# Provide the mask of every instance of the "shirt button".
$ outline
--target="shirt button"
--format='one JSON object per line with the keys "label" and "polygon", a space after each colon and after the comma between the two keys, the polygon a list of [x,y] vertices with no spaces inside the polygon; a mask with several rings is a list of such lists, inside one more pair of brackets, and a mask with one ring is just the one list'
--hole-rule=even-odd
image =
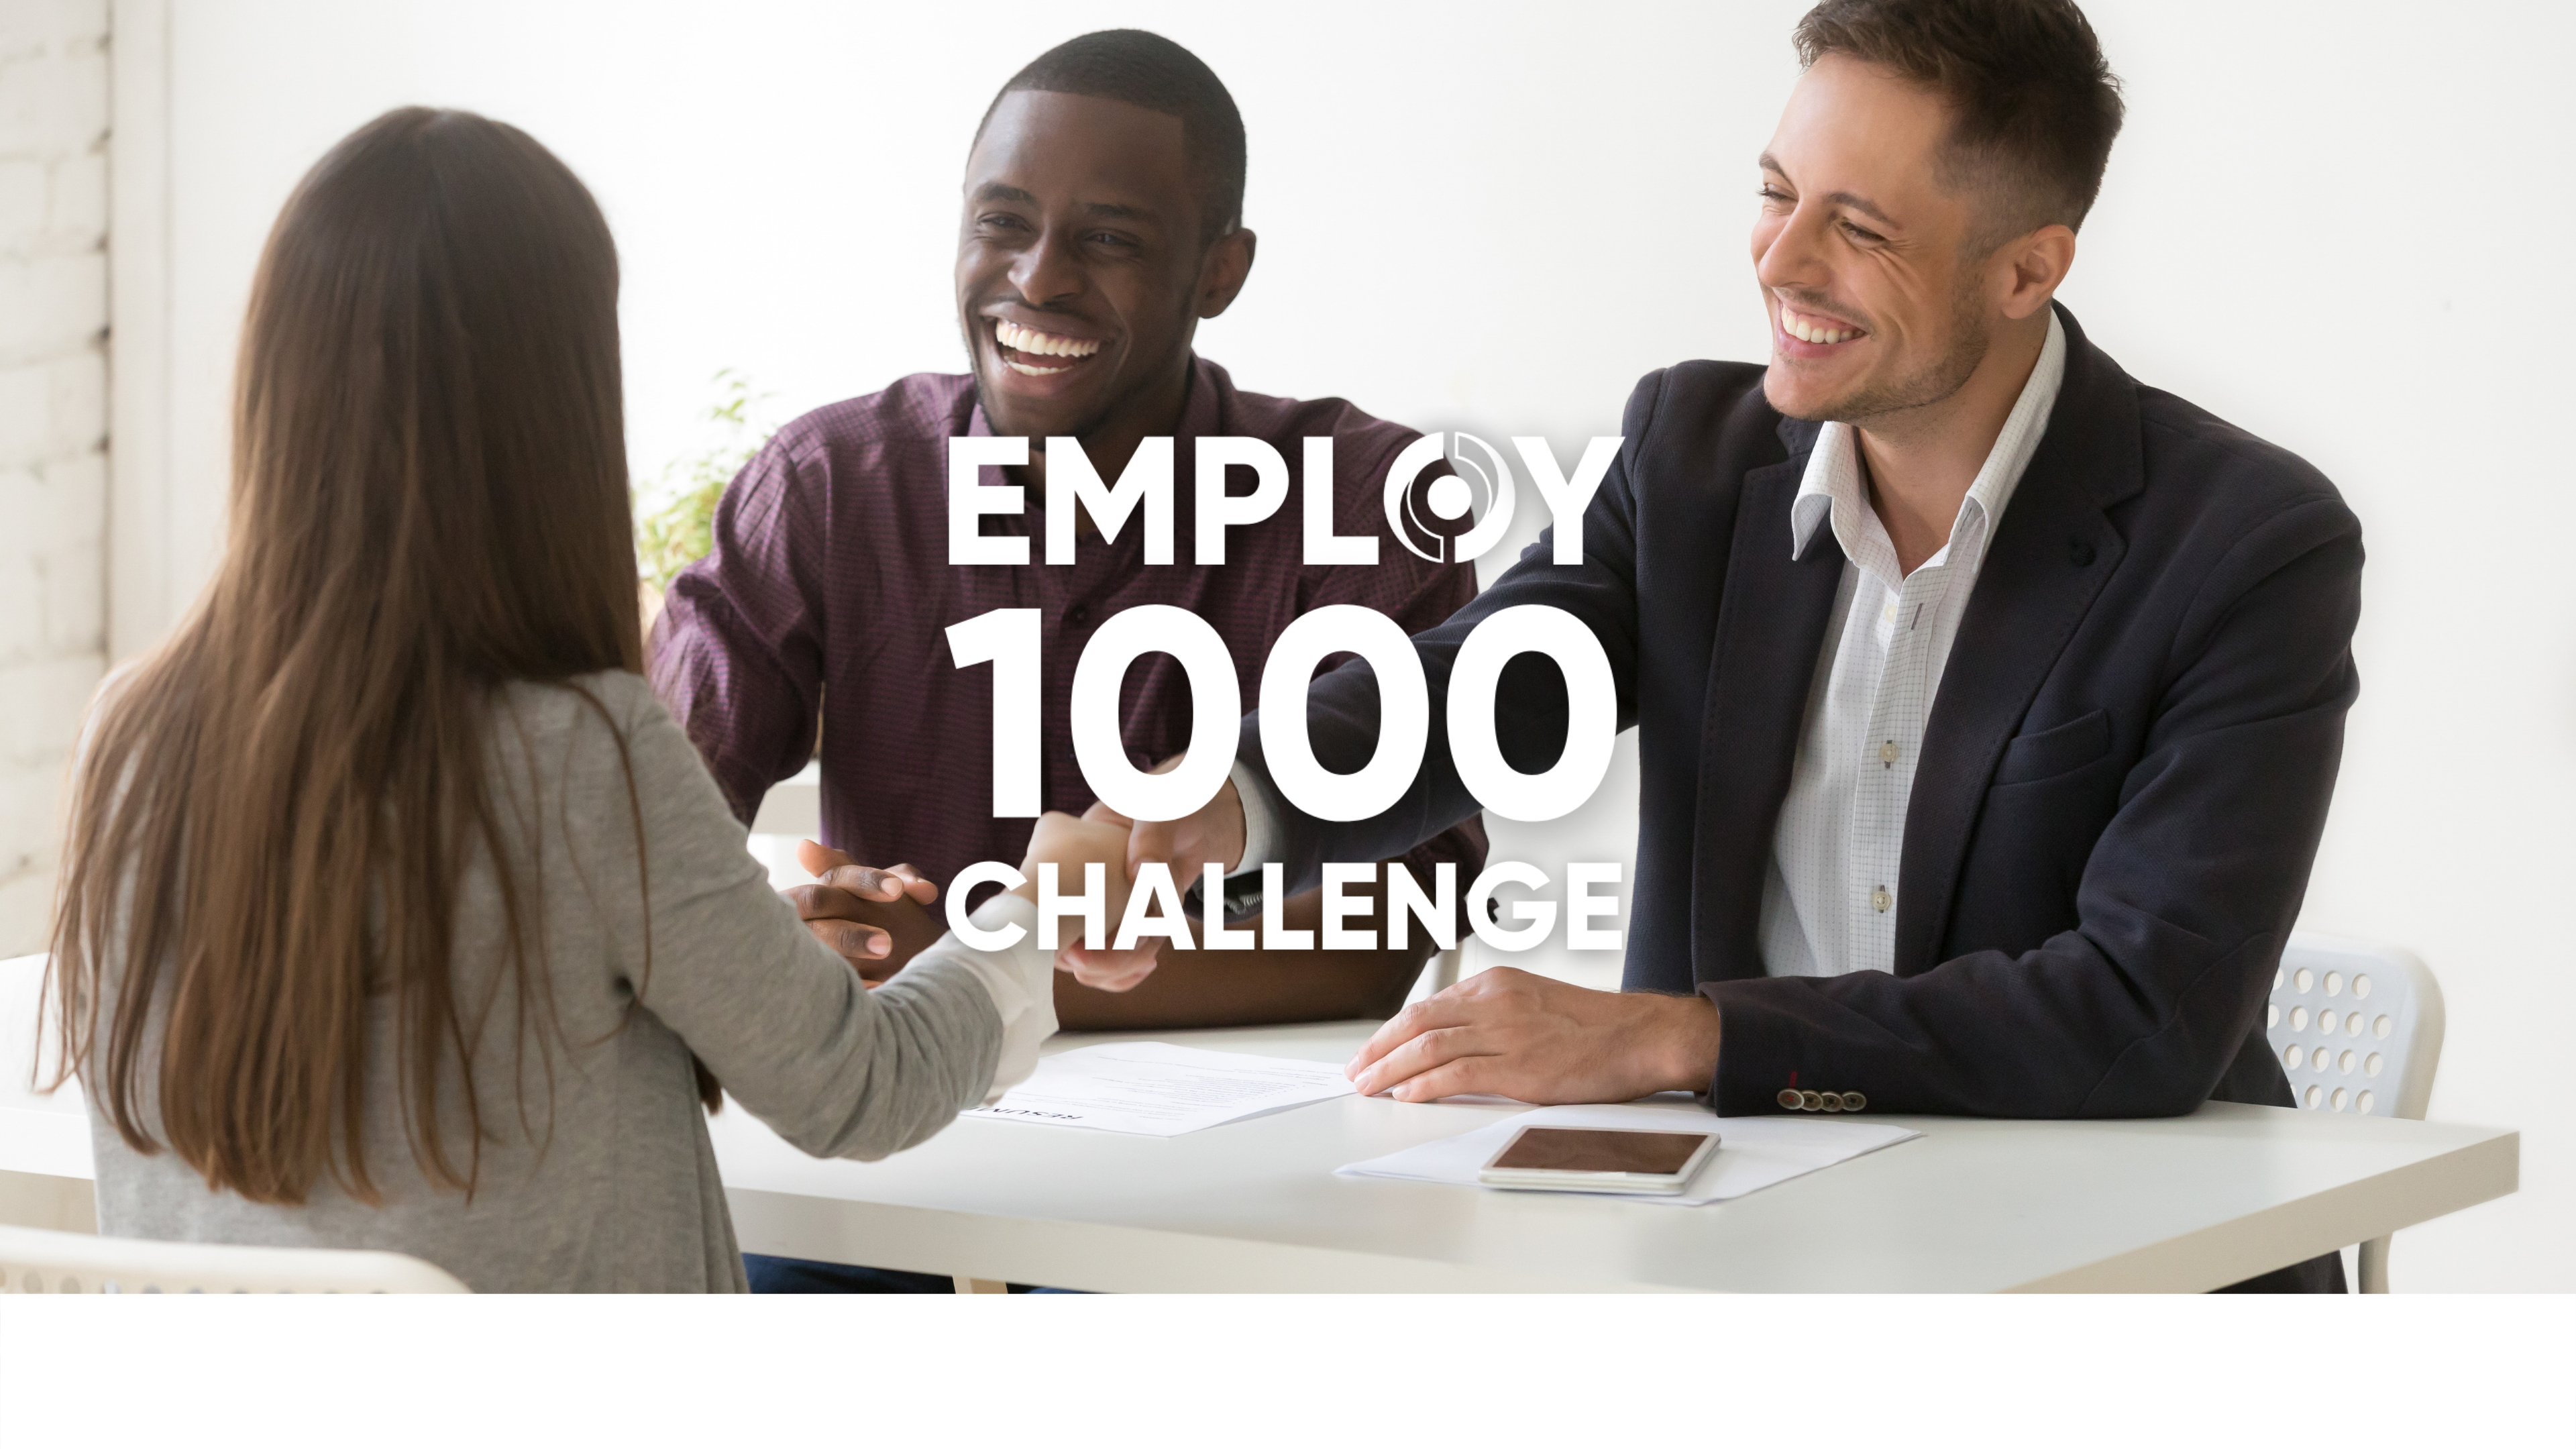
{"label": "shirt button", "polygon": [[1808,1091],[1800,1093],[1800,1109],[1807,1111],[1817,1111],[1822,1109],[1822,1097],[1820,1093]]}
{"label": "shirt button", "polygon": [[1065,624],[1078,627],[1086,623],[1091,615],[1087,605],[1077,604],[1068,609],[1063,616]]}
{"label": "shirt button", "polygon": [[1883,913],[1890,909],[1892,902],[1892,895],[1883,885],[1874,889],[1869,898],[1874,910]]}
{"label": "shirt button", "polygon": [[1891,740],[1882,743],[1879,749],[1878,755],[1883,764],[1892,765],[1899,757],[1900,752],[1897,743]]}
{"label": "shirt button", "polygon": [[1776,1100],[1781,1107],[1790,1110],[1798,1110],[1801,1103],[1801,1095],[1795,1088],[1785,1088],[1777,1094]]}
{"label": "shirt button", "polygon": [[1844,1110],[1854,1112],[1863,1111],[1867,1105],[1867,1100],[1864,1094],[1856,1092],[1847,1092],[1843,1094]]}
{"label": "shirt button", "polygon": [[1884,606],[1882,613],[1883,620],[1892,624],[1896,619],[1898,614],[1898,603],[1892,600]]}

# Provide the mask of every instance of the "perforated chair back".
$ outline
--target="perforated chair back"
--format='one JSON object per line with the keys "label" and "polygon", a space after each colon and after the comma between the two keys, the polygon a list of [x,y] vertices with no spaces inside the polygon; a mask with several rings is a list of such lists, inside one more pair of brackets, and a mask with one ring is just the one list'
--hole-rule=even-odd
{"label": "perforated chair back", "polygon": [[462,1293],[471,1291],[451,1274],[425,1261],[390,1252],[259,1247],[105,1238],[86,1234],[0,1226],[0,1293]]}
{"label": "perforated chair back", "polygon": [[[2292,936],[2277,972],[2267,1011],[2267,1038],[2302,1109],[2422,1120],[2426,1113],[2444,1037],[2445,1017],[2442,993],[2428,968],[2411,951],[2313,932]],[[2357,1263],[2359,1286],[2364,1293],[2387,1293],[2389,1237],[2361,1243]]]}
{"label": "perforated chair back", "polygon": [[2445,1018],[2442,995],[2429,969],[2411,951],[2312,932],[2293,935],[2278,968],[2267,1014],[2267,1035],[2301,1108],[2421,1120],[2427,1108],[2444,1035]]}

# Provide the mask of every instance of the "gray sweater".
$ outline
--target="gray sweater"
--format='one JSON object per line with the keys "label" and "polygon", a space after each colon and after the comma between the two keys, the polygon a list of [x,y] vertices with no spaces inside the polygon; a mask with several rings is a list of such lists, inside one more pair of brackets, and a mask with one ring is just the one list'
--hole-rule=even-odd
{"label": "gray sweater", "polygon": [[[744,848],[744,836],[686,738],[638,677],[615,672],[582,679],[627,739],[649,868],[649,923],[624,770],[606,722],[566,686],[511,685],[494,728],[494,794],[504,816],[534,827],[525,873],[540,882],[545,962],[562,1029],[549,1072],[531,1040],[522,1062],[512,992],[497,990],[504,942],[492,862],[478,855],[463,886],[453,967],[459,1003],[494,1000],[472,1062],[486,1129],[475,1194],[433,1188],[415,1164],[400,1113],[390,1002],[377,1014],[363,1140],[381,1207],[353,1201],[325,1175],[302,1207],[266,1206],[214,1191],[173,1153],[136,1154],[92,1108],[100,1232],[144,1238],[395,1250],[439,1264],[479,1291],[742,1291],[745,1278],[689,1064],[694,1050],[739,1104],[810,1154],[875,1159],[923,1141],[987,1094],[1004,1036],[995,998],[954,950],[932,952],[875,992],[807,932]],[[463,1162],[462,1098],[451,1066],[440,1108],[452,1160]],[[140,1100],[158,1137],[148,1060]]]}

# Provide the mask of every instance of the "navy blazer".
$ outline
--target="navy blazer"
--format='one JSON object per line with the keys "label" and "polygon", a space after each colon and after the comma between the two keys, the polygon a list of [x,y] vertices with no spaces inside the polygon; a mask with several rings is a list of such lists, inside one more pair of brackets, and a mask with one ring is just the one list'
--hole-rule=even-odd
{"label": "navy blazer", "polygon": [[[1557,567],[1546,537],[1472,604],[1416,641],[1440,721],[1454,652],[1481,618],[1515,604],[1551,604],[1587,622],[1612,664],[1620,725],[1638,729],[1642,786],[1625,989],[1707,994],[1722,1012],[1722,1047],[1710,1104],[1725,1116],[1772,1111],[1783,1088],[1864,1093],[1872,1110],[2013,1117],[2180,1115],[2208,1098],[2290,1106],[2287,1078],[2267,1048],[2262,1012],[2326,819],[2357,675],[2351,653],[2363,556],[2358,522],[2326,479],[2299,458],[2128,376],[2060,309],[2068,344],[2065,378],[2042,441],[1992,538],[1930,714],[1903,841],[1893,973],[1768,978],[1757,939],[1766,870],[1844,557],[1827,529],[1793,562],[1790,509],[1819,426],[1785,418],[1765,402],[1760,366],[1695,360],[1647,375],[1627,404],[1621,449],[1584,518],[1582,563]],[[1411,792],[1379,818],[1333,825],[1283,810],[1280,854],[1295,881],[1311,886],[1323,861],[1387,859],[1476,812],[1437,726]],[[1496,723],[1505,758],[1529,772],[1555,760],[1567,727],[1563,678],[1544,657],[1523,654],[1504,670]],[[1360,769],[1376,747],[1376,680],[1356,661],[1312,685],[1308,721],[1318,760],[1338,772]],[[1262,769],[1257,717],[1245,719],[1239,759]]]}

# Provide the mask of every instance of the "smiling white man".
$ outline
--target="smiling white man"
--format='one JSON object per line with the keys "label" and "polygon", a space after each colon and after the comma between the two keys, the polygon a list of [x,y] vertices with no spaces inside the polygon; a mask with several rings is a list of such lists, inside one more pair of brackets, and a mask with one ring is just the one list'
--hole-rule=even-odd
{"label": "smiling white man", "polygon": [[[1755,165],[1751,262],[1773,324],[1769,365],[1692,360],[1649,374],[1627,404],[1620,452],[1584,518],[1582,560],[1558,564],[1544,543],[1447,623],[1414,637],[1438,719],[1462,643],[1483,618],[1524,605],[1552,605],[1589,624],[1612,664],[1619,726],[1639,731],[1640,833],[1623,991],[1588,991],[1506,968],[1485,972],[1396,1015],[1350,1063],[1359,1088],[1412,1101],[1483,1091],[1540,1103],[1607,1102],[1684,1088],[1724,1115],[1825,1110],[2064,1118],[2182,1115],[2208,1100],[2293,1104],[2262,1031],[2266,989],[2307,884],[2358,683],[2350,649],[2363,559],[2358,523],[2326,480],[2299,458],[2128,376],[2056,300],[2123,117],[2118,88],[2089,23],[2070,0],[1825,0],[1794,32],[1803,75]],[[1253,717],[1230,785],[1194,817],[1135,830],[1130,860],[1280,861],[1292,889],[1327,861],[1377,858],[1477,809],[1447,751],[1435,749],[1405,797],[1375,819],[1331,823],[1298,813],[1272,782]],[[1349,666],[1314,683],[1305,722],[1316,758],[1342,769],[1367,759],[1378,729],[1373,681]],[[1494,726],[1505,753],[1546,763],[1569,724],[1559,688],[1501,691]],[[2341,1291],[2340,1260],[2330,1255],[2249,1281],[2250,1290]]]}

